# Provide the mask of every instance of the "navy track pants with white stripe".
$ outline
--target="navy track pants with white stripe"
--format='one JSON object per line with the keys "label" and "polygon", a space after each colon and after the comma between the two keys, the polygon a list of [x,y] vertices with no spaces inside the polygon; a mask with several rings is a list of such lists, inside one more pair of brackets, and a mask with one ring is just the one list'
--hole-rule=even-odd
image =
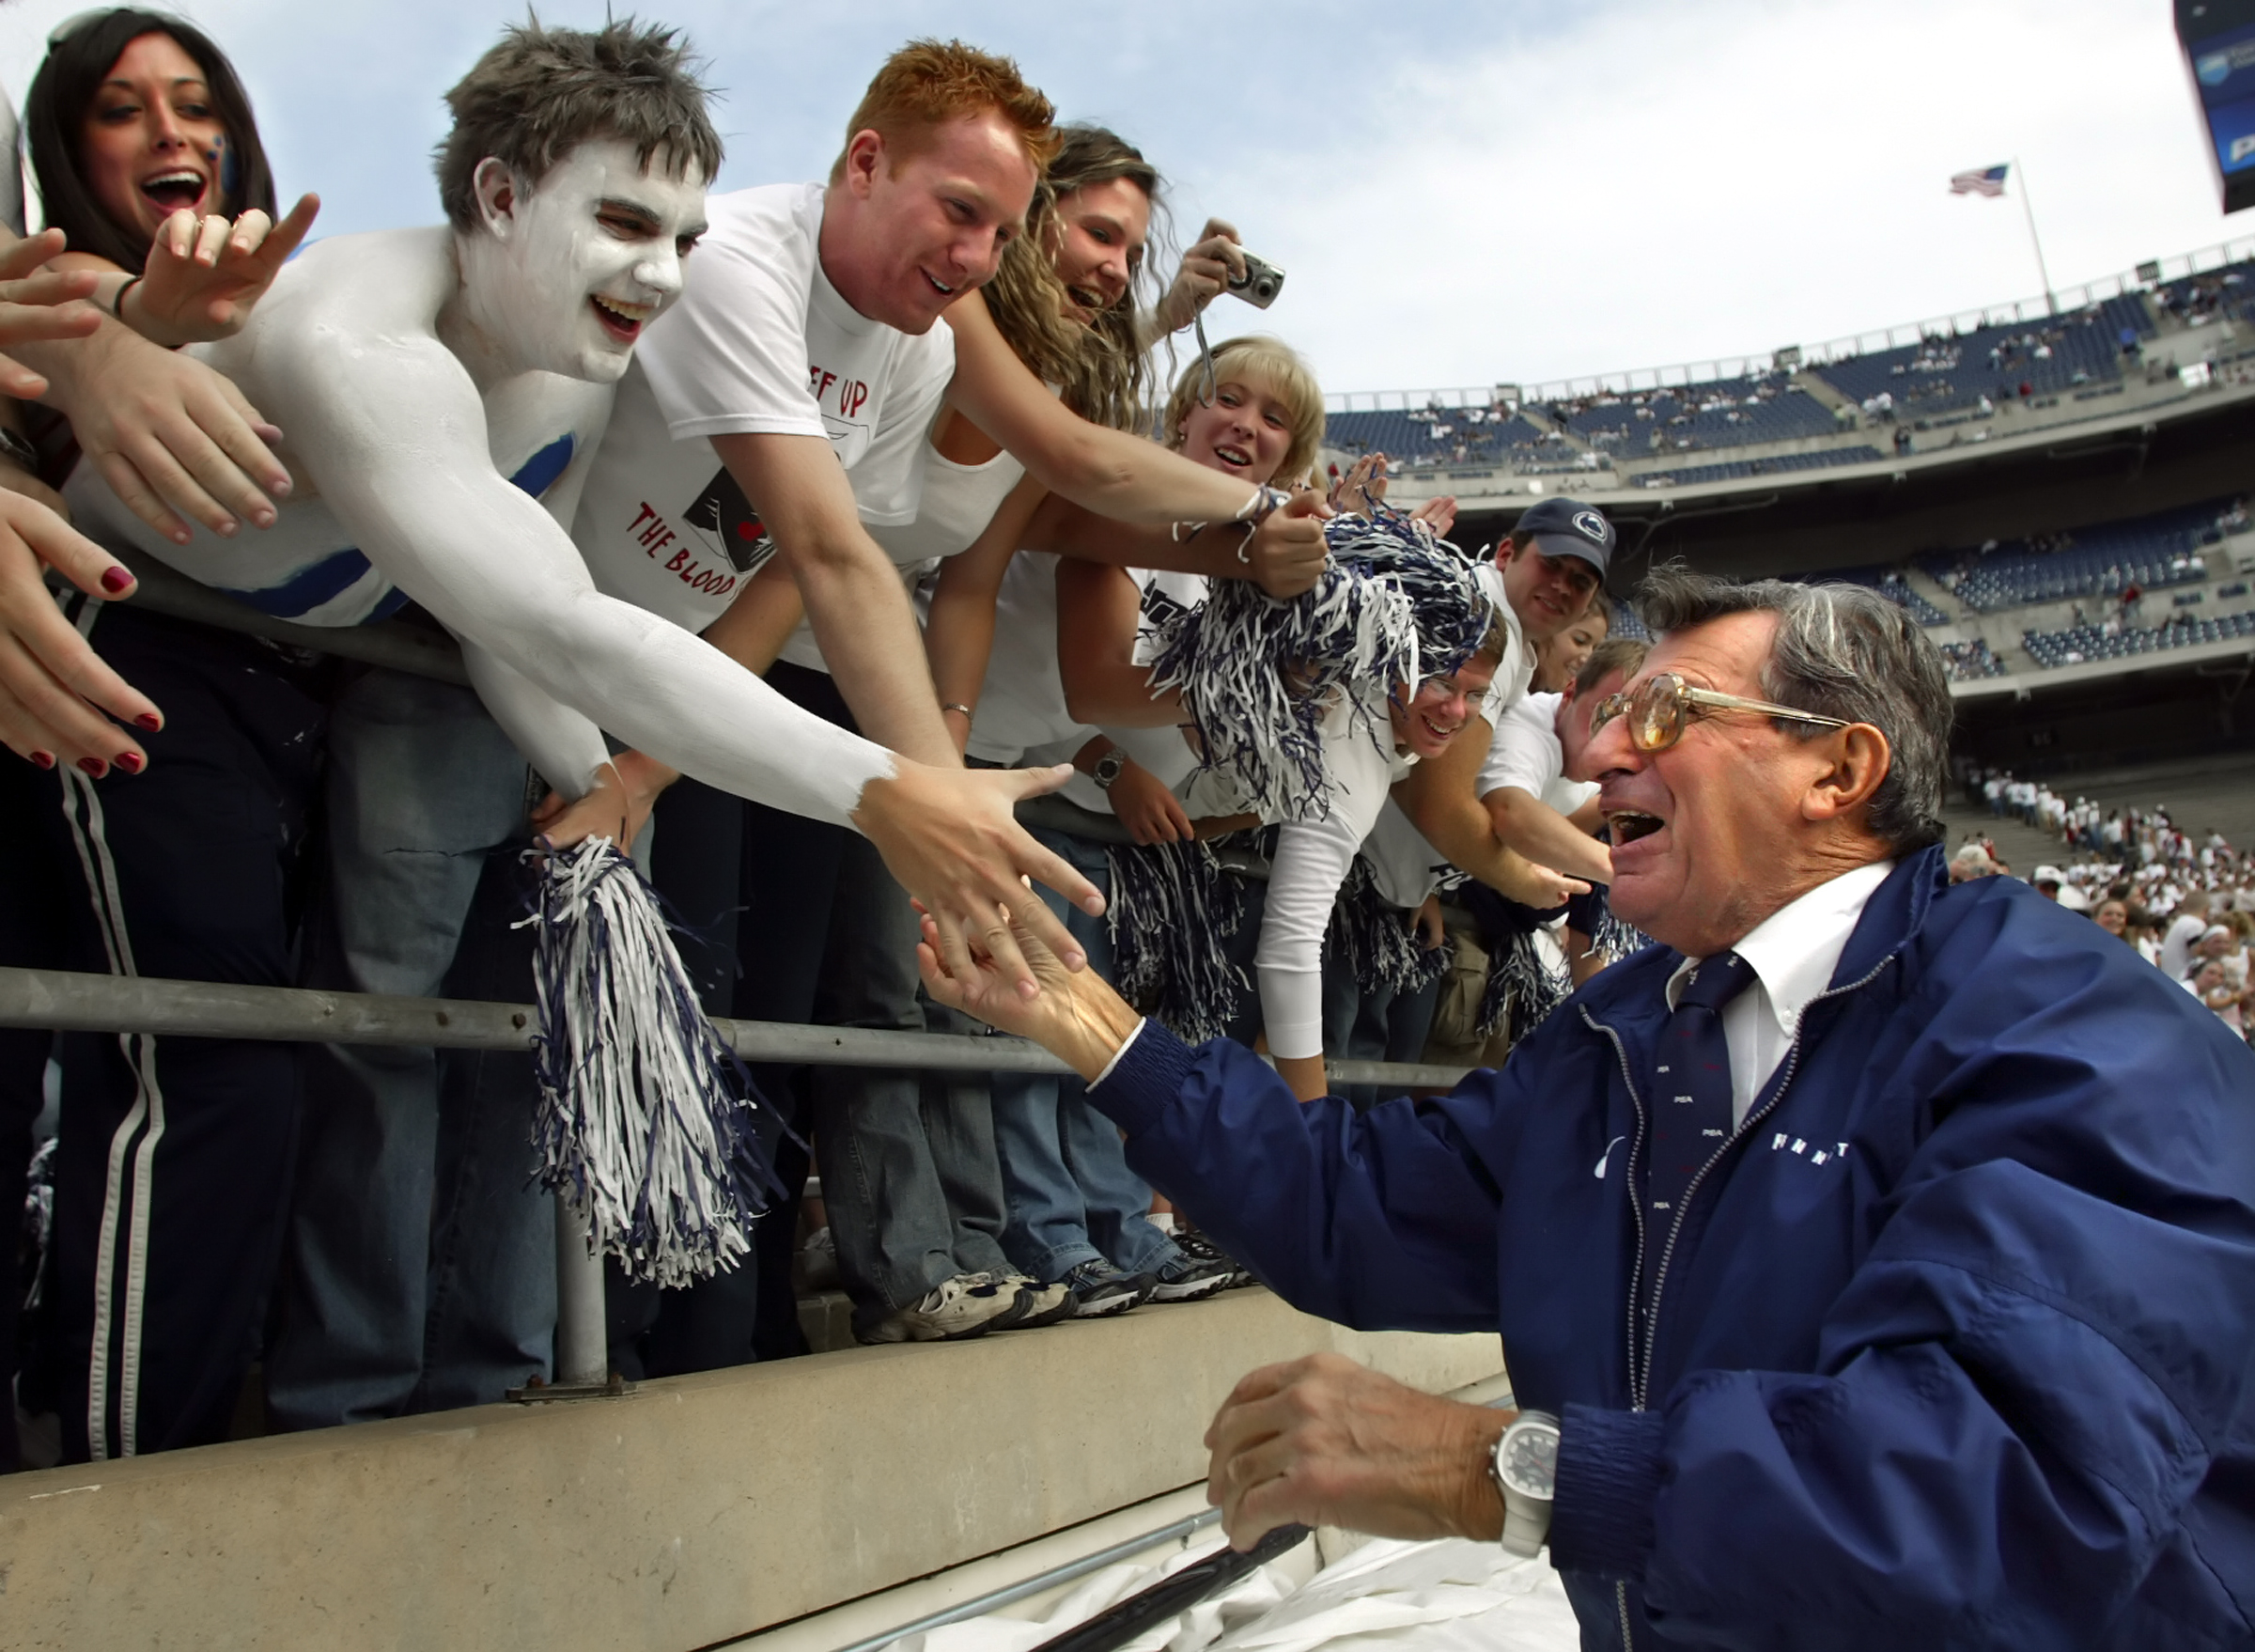
{"label": "navy track pants with white stripe", "polygon": [[[255,1358],[284,1227],[303,1085],[295,1046],[241,1040],[72,1034],[62,1040],[64,1078],[56,1192],[56,1283],[66,1457],[93,1460],[225,1441],[245,1373]],[[51,776],[56,872],[70,881],[71,967],[159,977],[272,986],[294,985],[301,873],[321,762],[325,675],[254,640],[132,611],[90,606],[79,621],[106,660],[165,710],[164,732],[143,738],[151,761],[144,775]]]}

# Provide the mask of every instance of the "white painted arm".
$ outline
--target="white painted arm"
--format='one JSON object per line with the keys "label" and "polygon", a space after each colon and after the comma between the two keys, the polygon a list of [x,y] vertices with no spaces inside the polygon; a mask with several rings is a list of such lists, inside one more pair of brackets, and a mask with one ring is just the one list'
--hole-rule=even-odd
{"label": "white painted arm", "polygon": [[478,644],[463,637],[460,648],[470,678],[486,708],[531,765],[559,793],[573,800],[585,794],[589,779],[610,757],[600,728],[580,712],[561,702]]}
{"label": "white painted arm", "polygon": [[[498,475],[488,456],[483,403],[460,363],[428,334],[373,339],[352,334],[341,316],[334,324],[293,327],[288,364],[270,366],[273,408],[323,495],[372,562],[457,634],[576,713],[671,767],[737,794],[833,824],[847,824],[867,780],[893,773],[891,754],[794,707],[740,666],[681,628],[598,592],[573,543],[543,507]],[[547,773],[557,789],[579,796],[604,756],[566,716],[536,717],[525,690],[503,688],[515,733],[546,749],[526,754],[539,766],[571,761],[579,771]]]}

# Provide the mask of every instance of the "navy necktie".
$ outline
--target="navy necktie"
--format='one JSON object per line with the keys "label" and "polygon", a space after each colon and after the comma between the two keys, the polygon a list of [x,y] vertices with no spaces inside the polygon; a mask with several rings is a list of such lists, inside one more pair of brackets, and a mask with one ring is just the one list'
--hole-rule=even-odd
{"label": "navy necktie", "polygon": [[1681,1201],[1698,1171],[1728,1139],[1734,1127],[1733,1086],[1721,1009],[1755,978],[1752,967],[1733,951],[1703,959],[1687,980],[1658,1038],[1652,1089],[1654,1128],[1647,1179],[1648,1243],[1657,1247],[1673,1225]]}

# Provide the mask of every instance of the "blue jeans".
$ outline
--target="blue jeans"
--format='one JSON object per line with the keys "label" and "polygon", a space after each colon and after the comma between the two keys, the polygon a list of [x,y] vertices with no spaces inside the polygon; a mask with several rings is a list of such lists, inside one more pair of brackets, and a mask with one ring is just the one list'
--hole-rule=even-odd
{"label": "blue jeans", "polygon": [[[552,1201],[531,1181],[528,1058],[509,1053],[353,1046],[307,1046],[305,1117],[274,1333],[265,1354],[269,1411],[281,1428],[313,1427],[500,1399],[503,1390],[550,1369],[554,1314]],[[470,689],[379,668],[355,678],[338,696],[330,725],[327,899],[317,912],[308,984],[365,992],[433,997],[445,990],[483,881],[482,956],[454,986],[467,995],[524,999],[530,978],[505,967],[516,847],[526,830],[527,765]]]}
{"label": "blue jeans", "polygon": [[[1175,1243],[1147,1220],[1152,1190],[1128,1168],[1118,1130],[1086,1102],[1084,1083],[1070,1076],[996,1073],[991,1078],[994,1136],[1009,1211],[1003,1246],[1020,1270],[1051,1283],[1081,1263],[1104,1258],[1131,1272],[1158,1269],[1180,1255]],[[1069,907],[1056,892],[1038,886],[1040,895],[1086,951],[1090,969],[1109,977],[1113,958],[1106,920]],[[1033,834],[1110,895],[1105,844],[1034,826]]]}
{"label": "blue jeans", "polygon": [[[1324,1045],[1328,1054],[1339,1058],[1403,1063],[1420,1062],[1436,1010],[1442,976],[1413,994],[1403,994],[1391,988],[1364,989],[1354,978],[1351,969],[1327,953],[1322,966]],[[1407,1093],[1401,1086],[1361,1084],[1333,1088],[1359,1110],[1366,1110],[1379,1100]]]}

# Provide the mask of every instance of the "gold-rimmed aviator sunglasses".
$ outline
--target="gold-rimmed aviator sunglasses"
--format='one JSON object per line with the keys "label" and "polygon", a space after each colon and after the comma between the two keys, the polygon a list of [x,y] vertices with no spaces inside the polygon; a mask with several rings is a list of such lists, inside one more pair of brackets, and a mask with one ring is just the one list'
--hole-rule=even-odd
{"label": "gold-rimmed aviator sunglasses", "polygon": [[1597,705],[1591,719],[1592,739],[1610,722],[1625,713],[1629,719],[1627,732],[1631,744],[1641,753],[1658,752],[1675,745],[1691,717],[1723,709],[1742,710],[1812,725],[1843,728],[1853,725],[1847,721],[1773,703],[1693,687],[1672,673],[1659,673],[1632,690],[1609,695]]}

